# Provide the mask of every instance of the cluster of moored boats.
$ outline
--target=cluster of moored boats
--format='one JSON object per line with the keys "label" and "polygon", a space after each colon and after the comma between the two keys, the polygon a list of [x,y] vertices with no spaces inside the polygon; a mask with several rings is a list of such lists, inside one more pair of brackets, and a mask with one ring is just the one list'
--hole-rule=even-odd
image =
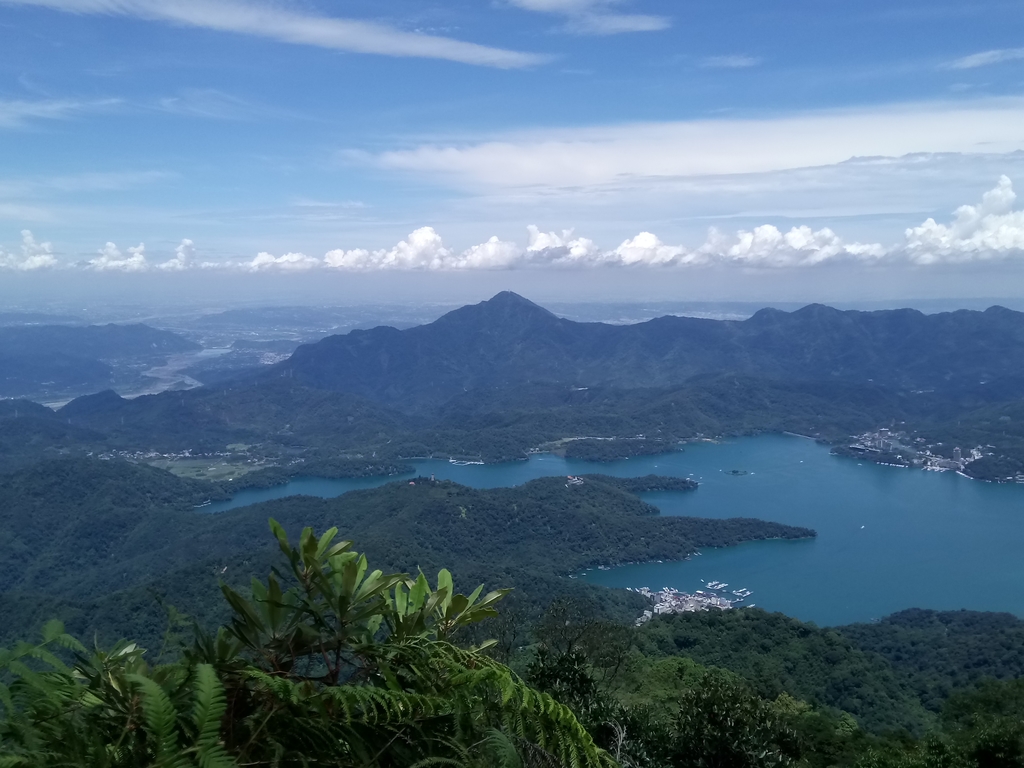
{"label": "cluster of moored boats", "polygon": [[[729,585],[728,583],[717,581],[710,581],[705,583],[706,588],[715,591],[721,591],[726,589]],[[751,595],[752,591],[746,588],[742,588],[731,591],[731,594],[739,598],[740,599],[733,602],[741,602]]]}

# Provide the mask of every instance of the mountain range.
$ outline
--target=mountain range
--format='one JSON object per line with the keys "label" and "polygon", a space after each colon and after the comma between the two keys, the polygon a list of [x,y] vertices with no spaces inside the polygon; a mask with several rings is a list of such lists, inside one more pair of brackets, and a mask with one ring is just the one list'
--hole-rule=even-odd
{"label": "mountain range", "polygon": [[[41,456],[121,450],[132,452],[232,452],[231,445],[247,445],[244,459],[279,465],[300,456],[316,459],[343,456],[389,461],[415,456],[460,456],[492,461],[518,458],[535,448],[557,449],[564,437],[647,437],[648,444],[622,441],[601,446],[601,456],[611,457],[668,448],[680,440],[704,436],[791,431],[833,441],[899,422],[931,444],[989,446],[985,459],[971,464],[972,475],[1001,481],[1024,470],[1024,314],[998,307],[927,315],[913,310],[859,312],[812,305],[793,312],[766,309],[743,321],[666,317],[631,325],[581,323],[561,318],[516,294],[504,292],[482,303],[454,310],[431,323],[402,330],[386,327],[354,331],[298,347],[291,357],[203,387],[126,399],[109,390],[78,398],[56,412],[15,404],[0,413],[0,467],[23,466]],[[186,340],[170,335],[166,349]]]}
{"label": "mountain range", "polygon": [[580,323],[564,319],[509,291],[482,303],[454,310],[432,323],[404,330],[385,327],[355,331],[302,346],[270,373],[288,376],[314,388],[342,391],[407,408],[437,405],[470,390],[507,389],[529,384],[555,384],[579,387],[605,386],[623,389],[675,387],[701,374],[735,374],[780,380],[824,381],[881,386],[899,391],[964,392],[987,384],[1019,390],[1024,363],[1024,314],[1000,307],[927,315],[911,309],[866,312],[837,310],[817,303],[791,313],[767,308],[740,322],[669,316],[631,325]]}

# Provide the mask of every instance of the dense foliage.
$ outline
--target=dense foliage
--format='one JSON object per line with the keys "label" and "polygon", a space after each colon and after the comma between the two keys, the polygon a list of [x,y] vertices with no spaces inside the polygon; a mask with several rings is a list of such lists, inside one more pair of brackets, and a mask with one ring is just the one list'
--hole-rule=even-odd
{"label": "dense foliage", "polygon": [[[746,636],[754,660],[745,667],[763,672],[760,680],[748,681],[735,672],[701,665],[687,656],[650,650],[650,635],[660,638],[673,634],[677,621],[694,622],[696,634],[709,626],[702,616],[659,617],[637,632],[586,615],[573,605],[554,604],[535,632],[537,643],[526,666],[526,679],[572,708],[597,741],[626,766],[720,766],[731,768],[782,766],[881,768],[1021,768],[1024,764],[1024,685],[1021,680],[1002,682],[990,680],[950,696],[939,718],[930,718],[919,739],[884,722],[869,730],[850,714],[811,698],[803,700],[786,692],[765,691],[764,662],[784,661],[786,684],[807,684],[828,675],[819,661],[804,676],[800,665],[809,659],[783,650],[772,637],[761,643]],[[874,700],[880,711],[908,705],[899,681],[884,671],[884,659],[865,659],[865,654],[837,644],[825,651],[831,663],[869,678],[861,687],[875,686]],[[771,632],[772,625],[754,617],[761,632]],[[812,635],[817,628],[792,622]],[[818,637],[809,646],[821,652]]]}
{"label": "dense foliage", "polygon": [[609,439],[583,439],[567,441],[558,451],[567,458],[589,461],[608,462],[626,458],[664,453],[677,449],[676,445],[662,439],[648,440],[644,438],[613,438]]}
{"label": "dense foliage", "polygon": [[[294,534],[308,523],[320,528],[338,526],[346,536],[361,541],[369,557],[394,571],[419,566],[432,571],[448,566],[461,579],[517,587],[516,602],[525,613],[537,612],[554,597],[567,592],[592,593],[599,589],[566,577],[583,568],[612,562],[678,558],[698,547],[721,546],[752,539],[808,536],[811,531],[750,519],[711,520],[660,516],[655,508],[615,486],[621,481],[595,476],[576,486],[556,477],[537,480],[520,487],[476,490],[448,482],[404,481],[331,499],[291,497],[213,515],[194,509],[216,489],[211,483],[181,479],[162,470],[123,461],[53,460],[0,478],[0,527],[11,534],[0,538],[0,602],[11,619],[0,627],[0,637],[57,614],[78,634],[101,630],[109,640],[128,632],[148,643],[159,633],[163,617],[149,595],[154,592],[210,622],[221,620],[215,586],[217,576],[233,583],[270,566],[274,553],[266,544],[261,521],[271,514]],[[608,610],[634,616],[643,609],[640,599],[627,593],[609,593]]]}
{"label": "dense foliage", "polygon": [[[462,649],[453,643],[460,629],[493,615],[503,592],[455,594],[449,572],[441,570],[434,588],[424,578],[369,570],[367,560],[329,530],[318,538],[307,528],[293,547],[282,529],[271,523],[289,567],[284,574],[274,571],[265,582],[253,580],[248,598],[226,586],[222,589],[232,612],[231,621],[212,636],[199,631],[177,661],[150,666],[144,651],[132,642],[90,652],[53,622],[46,626],[42,645],[20,644],[11,651],[0,651],[0,763],[11,768],[80,765],[132,768],[147,766],[226,768],[234,766],[294,766],[535,765],[557,765],[592,768],[612,763],[566,706],[529,687],[509,669],[472,649]],[[60,658],[63,649],[76,655],[70,666]]]}
{"label": "dense foliage", "polygon": [[817,628],[777,613],[770,614],[758,609],[671,615],[653,623],[640,634],[641,648],[651,655],[684,655],[702,664],[729,669],[747,680],[760,695],[773,699],[784,693],[854,715],[863,727],[874,731],[901,728],[920,734],[932,720],[918,699],[908,688],[906,679],[880,656],[863,650],[837,630]]}
{"label": "dense foliage", "polygon": [[1014,679],[1024,676],[1024,621],[1010,614],[963,611],[941,612],[911,608],[872,623],[852,625],[840,628],[841,633],[859,648],[882,656],[909,682],[915,695],[930,709],[938,711],[953,691],[972,686],[986,679]]}
{"label": "dense foliage", "polygon": [[[575,600],[556,601],[536,624],[527,646],[491,641],[475,648],[464,645],[482,619],[498,631],[511,625],[493,622],[504,591],[456,595],[451,575],[442,568],[433,587],[425,578],[369,570],[368,561],[331,529],[319,538],[307,527],[292,546],[283,527],[271,520],[280,558],[266,581],[253,580],[246,593],[221,585],[229,609],[227,622],[213,634],[194,628],[187,643],[170,633],[156,656],[130,641],[88,649],[52,621],[43,628],[43,642],[0,649],[0,764],[11,768],[92,765],[114,768],[280,766],[536,766],[652,768],[751,768],[851,766],[857,768],[1019,768],[1024,765],[1024,684],[990,680],[948,698],[937,725],[919,742],[907,735],[874,736],[837,708],[764,689],[765,660],[796,644],[744,639],[760,657],[749,666],[762,675],[749,683],[742,674],[701,664],[676,652],[648,649],[670,638],[690,639],[713,627],[716,641],[732,645],[727,628],[750,621],[761,635],[778,635],[785,619],[751,611],[735,612],[724,624],[705,616],[661,617],[640,631],[599,618]],[[842,667],[851,648],[817,638],[809,647],[834,666]],[[791,685],[810,658],[791,659],[784,683]],[[523,670],[523,677],[482,650],[487,647]],[[861,661],[860,676],[879,675],[879,669]],[[679,623],[692,623],[693,632],[681,633]]]}

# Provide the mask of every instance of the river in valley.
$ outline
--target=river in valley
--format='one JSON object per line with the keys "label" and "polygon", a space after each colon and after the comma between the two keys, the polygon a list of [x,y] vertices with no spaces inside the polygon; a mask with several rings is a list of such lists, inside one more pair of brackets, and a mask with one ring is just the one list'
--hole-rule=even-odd
{"label": "river in valley", "polygon": [[[701,484],[697,491],[644,494],[663,514],[703,517],[754,517],[813,528],[819,533],[815,540],[754,542],[718,550],[706,550],[689,561],[640,564],[587,572],[580,577],[609,587],[670,587],[691,592],[714,580],[754,591],[746,602],[824,625],[866,621],[909,607],[1008,611],[1024,617],[1024,486],[987,484],[948,473],[879,466],[830,455],[828,449],[806,438],[768,435],[721,442],[689,444],[684,452],[605,463],[573,461],[542,454],[521,463],[458,466],[445,461],[415,461],[416,473],[480,488],[517,485],[540,476],[597,473],[631,477],[651,473],[693,478]],[[233,500],[204,508],[213,512],[297,493],[328,497],[401,478],[330,479],[300,478],[277,488],[241,491]]]}

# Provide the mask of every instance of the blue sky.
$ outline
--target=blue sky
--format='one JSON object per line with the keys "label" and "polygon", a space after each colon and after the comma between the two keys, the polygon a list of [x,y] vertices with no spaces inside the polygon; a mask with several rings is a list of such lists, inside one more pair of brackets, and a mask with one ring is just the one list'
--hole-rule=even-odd
{"label": "blue sky", "polygon": [[393,293],[481,292],[505,286],[555,297],[567,279],[598,297],[834,299],[1023,294],[1024,220],[1012,186],[1024,180],[1024,8],[1019,2],[799,2],[616,0],[495,0],[491,2],[134,0],[0,0],[0,296],[102,284],[108,293],[208,285],[228,292],[378,298]]}

